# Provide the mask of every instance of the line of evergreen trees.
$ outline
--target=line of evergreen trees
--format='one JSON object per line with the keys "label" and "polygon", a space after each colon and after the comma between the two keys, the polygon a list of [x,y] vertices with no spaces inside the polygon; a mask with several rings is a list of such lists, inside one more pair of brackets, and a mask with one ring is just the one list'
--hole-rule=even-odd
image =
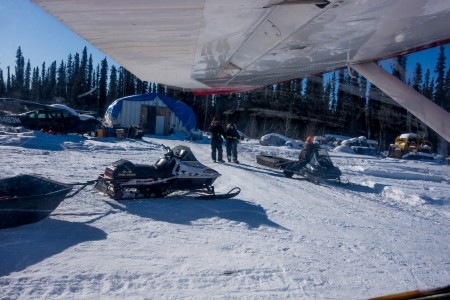
{"label": "line of evergreen trees", "polygon": [[[26,63],[20,46],[16,53],[16,64],[13,71],[9,66],[4,70],[0,69],[0,97],[6,97],[36,101],[44,103],[58,101],[76,109],[95,111],[101,116],[109,105],[118,98],[131,95],[153,92],[163,93],[189,105],[197,115],[199,129],[206,129],[213,116],[220,117],[224,123],[236,123],[239,129],[252,137],[257,138],[264,134],[275,132],[294,138],[302,138],[307,135],[331,133],[352,136],[364,136],[378,141],[382,149],[386,149],[396,136],[404,132],[419,132],[426,135],[435,145],[440,138],[420,121],[394,102],[364,78],[344,70],[337,71],[329,74],[296,79],[268,86],[249,92],[224,95],[196,96],[191,93],[173,89],[163,85],[142,81],[122,67],[109,66],[106,58],[96,65],[85,47],[81,53],[69,54],[67,60],[59,63],[55,61],[48,66],[44,63],[39,67],[32,67],[29,59]],[[396,57],[392,66],[392,74],[403,81],[446,110],[450,112],[450,69],[445,66],[446,59],[443,45],[441,46],[434,71],[434,79],[430,69],[423,70],[421,63],[416,63],[412,78],[407,80],[406,75],[407,56]]]}

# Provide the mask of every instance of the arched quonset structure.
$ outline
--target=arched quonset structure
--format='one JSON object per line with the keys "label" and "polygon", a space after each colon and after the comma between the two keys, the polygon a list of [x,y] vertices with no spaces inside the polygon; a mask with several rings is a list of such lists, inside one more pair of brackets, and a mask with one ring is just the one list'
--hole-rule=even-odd
{"label": "arched quonset structure", "polygon": [[121,127],[138,126],[142,128],[146,134],[166,135],[172,130],[176,131],[188,132],[196,127],[196,117],[192,109],[182,102],[169,97],[163,94],[157,93],[149,93],[121,98],[114,101],[107,109],[104,118],[104,123],[105,127]]}

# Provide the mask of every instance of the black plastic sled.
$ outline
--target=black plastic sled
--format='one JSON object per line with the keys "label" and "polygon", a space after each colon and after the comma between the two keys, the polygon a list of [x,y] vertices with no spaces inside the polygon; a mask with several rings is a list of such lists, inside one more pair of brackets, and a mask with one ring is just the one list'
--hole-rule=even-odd
{"label": "black plastic sled", "polygon": [[14,227],[36,222],[45,218],[56,209],[61,202],[65,199],[68,193],[72,190],[72,186],[48,179],[32,175],[20,175],[0,180],[0,229]]}
{"label": "black plastic sled", "polygon": [[263,154],[256,155],[257,164],[276,169],[283,169],[289,164],[295,162],[294,160],[290,160],[285,158],[267,155]]}

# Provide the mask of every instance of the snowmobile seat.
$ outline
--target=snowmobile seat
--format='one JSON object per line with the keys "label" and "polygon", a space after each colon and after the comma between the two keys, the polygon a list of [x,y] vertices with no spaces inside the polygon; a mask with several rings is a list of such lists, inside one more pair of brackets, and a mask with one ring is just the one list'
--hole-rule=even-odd
{"label": "snowmobile seat", "polygon": [[135,173],[137,178],[141,178],[154,177],[156,176],[157,171],[155,166],[142,164],[134,164],[134,168],[132,169]]}
{"label": "snowmobile seat", "polygon": [[168,168],[170,163],[168,159],[164,158],[160,158],[155,164],[155,166],[158,171],[163,170]]}
{"label": "snowmobile seat", "polygon": [[155,166],[140,164],[134,164],[128,160],[122,159],[121,160],[114,162],[111,166],[106,168],[105,173],[106,176],[114,178],[131,178],[135,177],[139,178],[154,177],[157,172]]}
{"label": "snowmobile seat", "polygon": [[155,167],[157,171],[160,176],[171,176],[172,169],[175,167],[176,161],[172,159],[160,158],[155,165]]}

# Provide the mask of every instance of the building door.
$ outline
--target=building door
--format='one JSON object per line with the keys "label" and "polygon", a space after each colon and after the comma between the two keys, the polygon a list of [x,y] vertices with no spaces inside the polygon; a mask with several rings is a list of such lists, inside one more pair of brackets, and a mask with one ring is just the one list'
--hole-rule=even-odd
{"label": "building door", "polygon": [[140,126],[144,131],[145,133],[150,134],[155,134],[155,129],[156,107],[152,106],[144,105],[141,106],[140,121]]}
{"label": "building door", "polygon": [[169,108],[165,107],[157,107],[156,110],[156,116],[159,116],[164,117],[164,122],[162,132],[160,135],[168,135],[170,127],[170,118],[171,112]]}
{"label": "building door", "polygon": [[165,122],[165,118],[166,117],[157,115],[156,118],[155,131],[155,135],[164,135],[164,131],[165,125],[164,127]]}

